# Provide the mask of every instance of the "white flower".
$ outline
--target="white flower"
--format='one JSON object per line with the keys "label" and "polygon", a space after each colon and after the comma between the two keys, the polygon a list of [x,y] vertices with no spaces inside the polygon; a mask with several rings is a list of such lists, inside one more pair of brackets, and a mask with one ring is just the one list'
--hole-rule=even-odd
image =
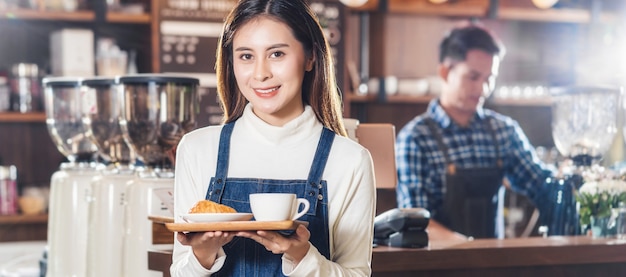
{"label": "white flower", "polygon": [[580,193],[592,194],[596,194],[598,191],[598,183],[594,181],[589,181],[591,182],[585,182],[581,187],[579,190]]}
{"label": "white flower", "polygon": [[620,193],[626,191],[626,182],[625,182],[621,180],[617,180],[613,179],[614,180],[605,180],[599,183],[599,190],[604,191],[606,191],[612,194],[615,194]]}
{"label": "white flower", "polygon": [[603,192],[607,192],[610,194],[618,194],[626,191],[626,181],[614,179],[604,179],[604,180],[585,182],[578,191],[581,193],[585,193],[594,195],[595,194]]}

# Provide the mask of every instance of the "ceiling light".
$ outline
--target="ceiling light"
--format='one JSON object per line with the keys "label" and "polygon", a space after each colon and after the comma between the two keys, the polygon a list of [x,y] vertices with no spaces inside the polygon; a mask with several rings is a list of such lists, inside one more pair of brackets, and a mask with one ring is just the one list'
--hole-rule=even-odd
{"label": "ceiling light", "polygon": [[364,5],[364,4],[368,2],[368,0],[340,0],[340,2],[349,7],[359,7]]}
{"label": "ceiling light", "polygon": [[532,0],[532,2],[537,8],[544,9],[548,9],[554,6],[558,1],[559,0]]}

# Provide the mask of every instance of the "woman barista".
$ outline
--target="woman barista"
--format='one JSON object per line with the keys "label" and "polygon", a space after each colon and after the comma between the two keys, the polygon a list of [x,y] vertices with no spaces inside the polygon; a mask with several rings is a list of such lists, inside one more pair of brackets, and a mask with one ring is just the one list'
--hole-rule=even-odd
{"label": "woman barista", "polygon": [[515,120],[482,107],[484,100],[493,89],[500,61],[504,53],[504,48],[490,32],[480,26],[470,24],[452,30],[441,42],[438,71],[443,83],[440,97],[431,101],[425,113],[418,116],[405,125],[397,135],[396,156],[398,175],[397,199],[399,207],[423,207],[431,212],[432,219],[428,228],[430,240],[455,238],[466,239],[466,236],[503,238],[504,225],[502,211],[504,189],[501,183],[506,176],[513,190],[526,196],[536,204],[540,201],[542,184],[550,172],[541,164],[527,138]]}
{"label": "woman barista", "polygon": [[301,225],[289,236],[274,231],[208,232],[178,233],[173,252],[171,276],[370,276],[371,268],[375,191],[373,166],[370,154],[364,147],[346,137],[341,112],[341,101],[336,84],[330,48],[317,19],[305,0],[240,0],[226,18],[218,46],[216,67],[220,100],[224,111],[224,125],[209,126],[186,134],[180,142],[176,153],[175,217],[178,221],[198,200],[207,199],[227,205],[241,212],[250,212],[249,194],[260,192],[279,192],[294,193],[309,200],[311,206],[306,215],[299,219],[308,222],[308,226]]}

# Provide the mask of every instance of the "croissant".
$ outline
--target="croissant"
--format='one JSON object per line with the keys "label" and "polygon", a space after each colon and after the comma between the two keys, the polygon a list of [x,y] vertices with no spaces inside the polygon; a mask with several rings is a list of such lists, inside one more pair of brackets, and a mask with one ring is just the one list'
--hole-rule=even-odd
{"label": "croissant", "polygon": [[208,200],[200,200],[190,209],[189,213],[237,213],[237,212],[234,208]]}

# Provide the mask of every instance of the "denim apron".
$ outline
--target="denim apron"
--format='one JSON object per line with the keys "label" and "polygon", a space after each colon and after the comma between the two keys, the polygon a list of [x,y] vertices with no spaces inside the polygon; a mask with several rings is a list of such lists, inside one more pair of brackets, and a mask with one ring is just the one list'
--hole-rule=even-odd
{"label": "denim apron", "polygon": [[[310,203],[309,212],[298,220],[308,221],[308,229],[311,234],[310,241],[318,250],[321,254],[330,260],[328,212],[327,214],[328,203],[327,186],[326,181],[321,179],[335,134],[324,127],[307,180],[288,180],[245,178],[228,178],[230,139],[235,123],[231,122],[223,126],[220,138],[216,176],[211,178],[205,199],[230,206],[243,213],[250,213],[249,194],[265,192],[284,193],[295,193],[298,198],[306,198]],[[237,237],[223,247],[227,255],[223,268],[212,276],[282,276],[282,254],[274,254],[255,241],[247,238]]]}
{"label": "denim apron", "polygon": [[468,168],[457,168],[450,158],[448,149],[434,120],[430,119],[425,120],[437,143],[439,148],[442,152],[447,166],[443,182],[446,189],[444,196],[442,209],[433,218],[445,226],[456,232],[476,238],[493,238],[498,237],[503,238],[504,233],[503,206],[504,188],[502,184],[504,174],[500,152],[495,133],[491,124],[492,119],[488,118],[486,124],[491,134],[496,151],[496,165],[490,167]]}

